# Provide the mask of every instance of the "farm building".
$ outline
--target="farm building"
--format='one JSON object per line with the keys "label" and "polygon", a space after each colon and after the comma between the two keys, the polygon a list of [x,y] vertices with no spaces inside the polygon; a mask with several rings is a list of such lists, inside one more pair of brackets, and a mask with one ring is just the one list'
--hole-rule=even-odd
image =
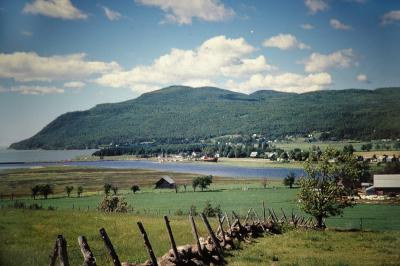
{"label": "farm building", "polygon": [[400,174],[385,174],[383,175],[374,175],[373,180],[373,186],[370,187],[366,189],[367,194],[389,194],[391,193],[400,194]]}
{"label": "farm building", "polygon": [[162,176],[155,184],[155,188],[161,189],[168,188],[166,189],[171,189],[175,188],[176,183],[175,182],[171,177],[167,176]]}

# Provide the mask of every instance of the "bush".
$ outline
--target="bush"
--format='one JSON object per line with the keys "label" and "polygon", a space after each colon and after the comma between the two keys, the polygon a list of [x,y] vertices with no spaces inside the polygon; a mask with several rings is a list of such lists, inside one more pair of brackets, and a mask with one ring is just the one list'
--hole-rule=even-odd
{"label": "bush", "polygon": [[99,204],[98,209],[99,211],[106,212],[121,212],[126,213],[128,210],[128,205],[124,198],[116,196],[105,196]]}
{"label": "bush", "polygon": [[184,214],[182,210],[181,209],[177,209],[174,213],[174,215],[179,216],[183,216]]}
{"label": "bush", "polygon": [[206,204],[203,210],[204,215],[206,215],[208,217],[216,217],[217,214],[222,215],[222,209],[221,211],[220,205],[215,206],[217,207],[212,207],[210,201],[206,201]]}

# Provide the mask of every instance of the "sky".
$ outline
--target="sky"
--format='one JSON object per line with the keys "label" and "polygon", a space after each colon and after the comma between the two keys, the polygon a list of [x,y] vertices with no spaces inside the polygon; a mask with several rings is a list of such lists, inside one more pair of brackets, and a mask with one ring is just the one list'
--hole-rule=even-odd
{"label": "sky", "polygon": [[66,112],[88,109],[100,103],[117,102],[135,98],[143,93],[174,85],[186,85],[194,87],[213,86],[248,94],[263,89],[300,93],[320,90],[357,88],[368,89],[400,85],[400,0],[205,0],[129,0],[113,1],[91,0],[82,1],[66,0],[0,0],[0,146],[5,146],[33,135],[58,116]]}

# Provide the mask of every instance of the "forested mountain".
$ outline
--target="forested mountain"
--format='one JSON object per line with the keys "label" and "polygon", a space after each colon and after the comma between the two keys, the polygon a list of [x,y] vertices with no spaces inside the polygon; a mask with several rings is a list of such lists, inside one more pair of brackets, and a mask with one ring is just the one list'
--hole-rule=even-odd
{"label": "forested mountain", "polygon": [[362,139],[400,138],[400,88],[384,88],[373,90],[362,90],[356,89],[321,91],[299,94],[278,92],[269,90],[259,91],[249,95],[211,87],[195,88],[180,86],[173,86],[156,91],[146,93],[135,99],[119,103],[107,104],[100,104],[89,110],[63,114],[49,124],[33,137],[11,145],[14,149],[65,149],[93,147],[111,143],[137,143],[143,141],[156,141],[162,143],[174,143],[195,141],[199,139],[230,134],[262,134],[272,138],[288,135],[306,134],[314,131],[327,132],[327,137]]}

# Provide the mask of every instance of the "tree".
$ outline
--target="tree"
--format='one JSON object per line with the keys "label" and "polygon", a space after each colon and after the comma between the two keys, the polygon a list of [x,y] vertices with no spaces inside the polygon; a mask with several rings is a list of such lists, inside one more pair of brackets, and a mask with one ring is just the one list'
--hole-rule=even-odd
{"label": "tree", "polygon": [[268,184],[268,182],[267,178],[263,178],[262,181],[262,185],[265,190]]}
{"label": "tree", "polygon": [[137,191],[140,191],[140,189],[138,185],[132,185],[131,189],[134,195]]}
{"label": "tree", "polygon": [[105,195],[109,195],[112,187],[112,185],[108,183],[104,184],[104,191]]}
{"label": "tree", "polygon": [[353,148],[352,144],[348,144],[350,145],[345,145],[343,148],[343,153],[349,154],[353,154],[355,151],[354,146]]}
{"label": "tree", "polygon": [[[316,218],[318,228],[325,228],[324,219],[328,217],[342,214],[344,208],[351,206],[355,203],[348,199],[349,192],[344,185],[339,183],[349,177],[354,177],[353,174],[357,172],[355,165],[342,160],[350,159],[349,154],[343,157],[338,151],[329,148],[324,152],[323,152],[317,162],[313,162],[310,160],[305,163],[305,170],[308,177],[304,177],[299,180],[300,190],[298,196],[299,203],[302,210]],[[341,160],[337,160],[339,156]]]}
{"label": "tree", "polygon": [[65,189],[66,192],[68,197],[70,197],[70,195],[72,191],[74,188],[73,186],[66,186]]}
{"label": "tree", "polygon": [[48,195],[53,193],[53,188],[48,184],[44,184],[46,185],[42,185],[40,191],[41,193],[44,197],[46,200],[48,197]]}
{"label": "tree", "polygon": [[201,191],[208,188],[208,187],[212,182],[212,176],[210,175],[208,176],[202,176],[194,178],[192,182],[192,186],[194,190],[195,191],[197,187],[200,187]]}
{"label": "tree", "polygon": [[31,188],[31,194],[34,200],[35,200],[37,195],[40,193],[41,187],[40,185],[35,185],[35,186]]}
{"label": "tree", "polygon": [[83,187],[82,186],[78,186],[77,190],[77,194],[79,198],[83,192]]}
{"label": "tree", "polygon": [[114,195],[117,195],[118,189],[118,187],[116,186],[112,186],[112,188]]}
{"label": "tree", "polygon": [[292,172],[291,172],[283,179],[283,183],[285,186],[289,186],[290,189],[293,188],[293,185],[295,181],[295,174]]}

